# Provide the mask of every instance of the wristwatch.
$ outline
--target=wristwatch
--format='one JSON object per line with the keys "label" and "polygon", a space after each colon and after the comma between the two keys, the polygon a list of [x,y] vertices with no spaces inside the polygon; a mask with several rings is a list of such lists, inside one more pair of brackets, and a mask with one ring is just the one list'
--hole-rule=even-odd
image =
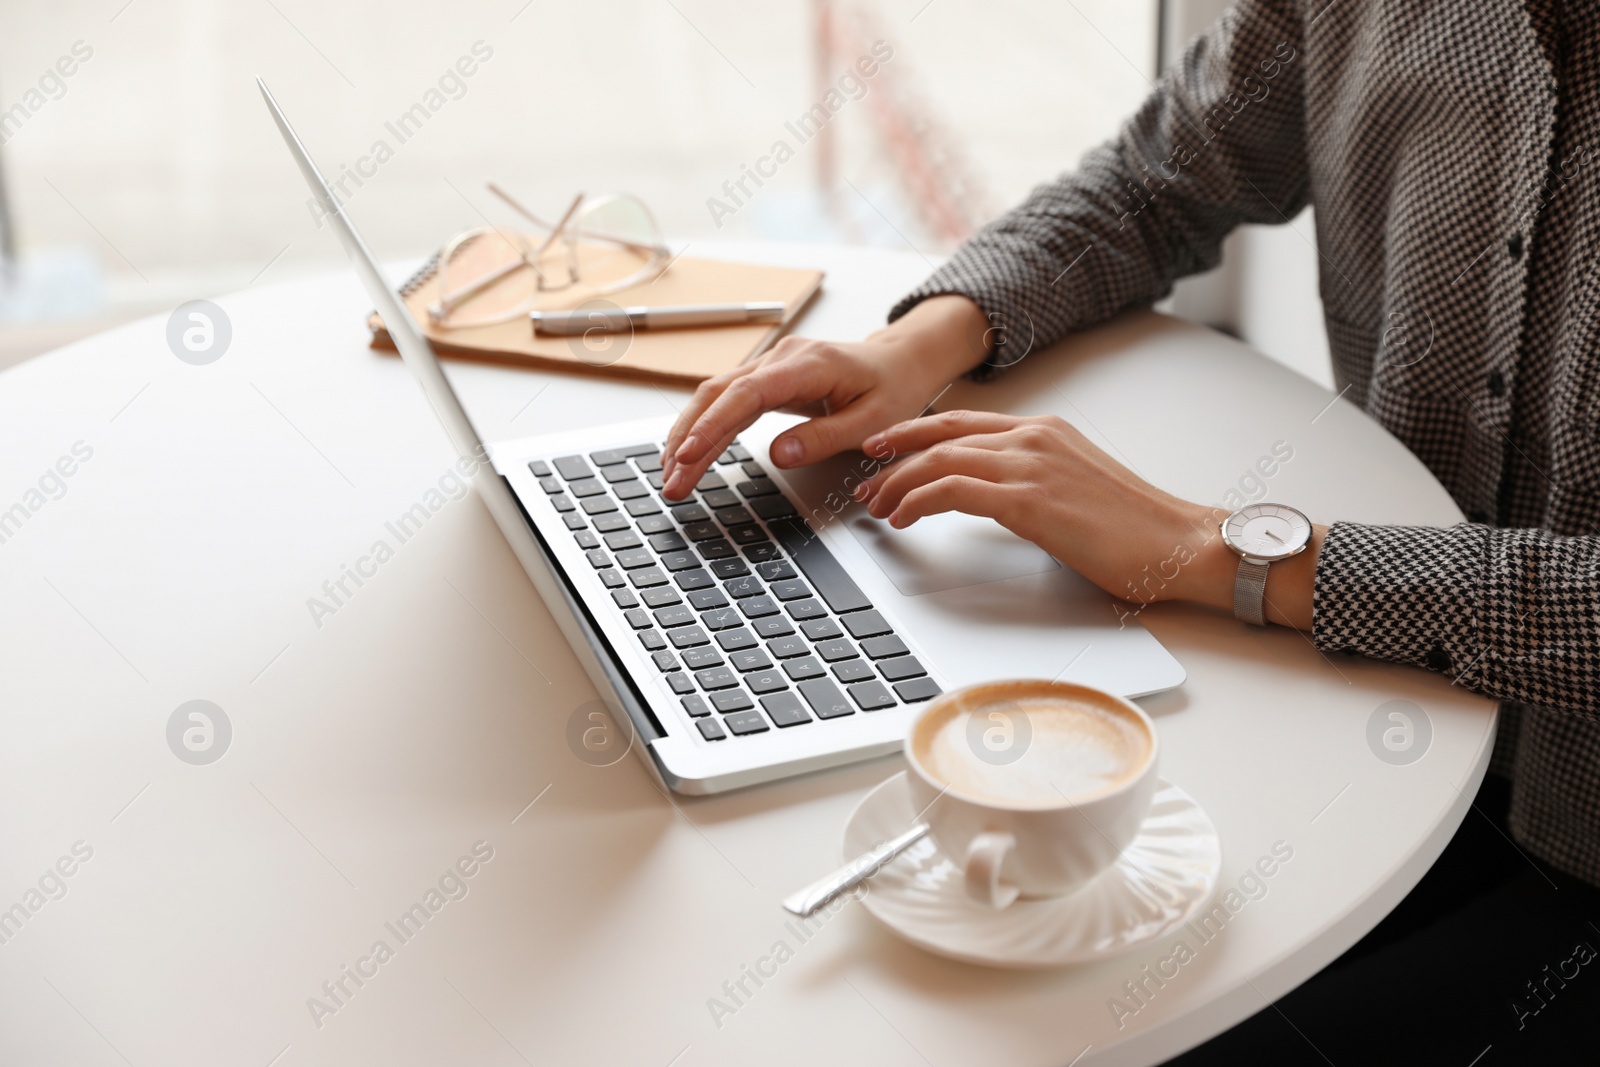
{"label": "wristwatch", "polygon": [[1270,564],[1302,553],[1308,545],[1311,533],[1311,523],[1303,513],[1286,505],[1271,503],[1255,503],[1237,510],[1222,522],[1220,528],[1224,543],[1240,557],[1234,592],[1234,612],[1238,619],[1256,625],[1266,625],[1263,609],[1264,590]]}

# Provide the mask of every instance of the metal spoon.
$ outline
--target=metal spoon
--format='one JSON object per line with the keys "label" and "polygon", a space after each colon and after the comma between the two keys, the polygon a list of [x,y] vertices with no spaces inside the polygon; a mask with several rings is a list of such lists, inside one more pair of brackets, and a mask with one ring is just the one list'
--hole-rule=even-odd
{"label": "metal spoon", "polygon": [[804,919],[839,896],[867,880],[904,851],[928,834],[929,826],[925,823],[918,823],[901,835],[872,849],[848,862],[822,879],[794,893],[782,902],[784,908]]}

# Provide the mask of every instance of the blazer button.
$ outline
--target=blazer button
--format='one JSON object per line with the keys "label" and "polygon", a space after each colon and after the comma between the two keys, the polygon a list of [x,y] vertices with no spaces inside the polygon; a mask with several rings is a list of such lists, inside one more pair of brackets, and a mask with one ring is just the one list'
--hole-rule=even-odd
{"label": "blazer button", "polygon": [[1507,244],[1508,252],[1513,260],[1517,260],[1521,258],[1524,246],[1524,240],[1522,234],[1518,233],[1512,235],[1508,240]]}
{"label": "blazer button", "polygon": [[1448,673],[1452,667],[1452,660],[1448,653],[1439,646],[1436,646],[1426,654],[1424,661],[1426,667],[1440,673]]}
{"label": "blazer button", "polygon": [[1498,398],[1504,396],[1506,389],[1506,382],[1504,376],[1500,371],[1496,370],[1489,375],[1487,381],[1487,388],[1491,396]]}

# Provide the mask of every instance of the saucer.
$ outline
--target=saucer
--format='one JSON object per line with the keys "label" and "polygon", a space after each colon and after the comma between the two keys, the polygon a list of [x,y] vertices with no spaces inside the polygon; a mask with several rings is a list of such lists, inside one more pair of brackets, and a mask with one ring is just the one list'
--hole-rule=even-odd
{"label": "saucer", "polygon": [[[931,836],[920,841],[873,876],[861,901],[868,911],[903,938],[933,953],[971,963],[1008,968],[1045,968],[1103,959],[1174,932],[1211,900],[1222,860],[1216,828],[1199,805],[1181,789],[1161,779],[1140,833],[1113,865],[1075,892],[1056,898],[1019,900],[1007,908],[995,911],[968,898],[960,867],[943,855]],[[843,844],[845,858],[855,857],[902,833],[916,818],[904,771],[880,784],[860,802],[847,823]]]}

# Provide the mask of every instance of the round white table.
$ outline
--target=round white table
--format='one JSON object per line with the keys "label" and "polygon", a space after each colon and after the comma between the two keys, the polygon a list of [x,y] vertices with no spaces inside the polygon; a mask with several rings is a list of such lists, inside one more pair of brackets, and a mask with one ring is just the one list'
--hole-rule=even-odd
{"label": "round white table", "polygon": [[[1494,705],[1426,672],[1319,652],[1298,631],[1250,628],[1197,608],[1152,606],[1140,618],[1189,670],[1184,687],[1143,701],[1163,734],[1163,773],[1202,803],[1221,833],[1228,920],[1174,964],[1172,938],[1097,964],[1041,973],[995,971],[947,961],[905,944],[852,903],[813,929],[797,930],[777,901],[838,863],[843,822],[863,793],[899,769],[898,757],[705,799],[665,796],[634,758],[599,768],[574,757],[568,725],[595,694],[477,499],[448,500],[328,614],[307,608],[445,475],[454,456],[399,360],[366,348],[366,297],[346,273],[220,298],[233,329],[229,350],[206,367],[177,360],[156,317],[40,357],[0,376],[0,690],[0,999],[0,1062],[80,1064],[765,1064],[1151,1064],[1256,1013],[1335,958],[1381,919],[1425,873],[1462,820],[1486,767],[1495,729]],[[1136,313],[1035,356],[994,384],[959,384],[941,403],[1063,415],[1161,486],[1217,503],[1235,486],[1298,504],[1315,519],[1451,524],[1460,514],[1412,455],[1348,403],[1218,334],[1151,313]],[[450,373],[486,439],[662,414],[684,399],[681,389],[457,363]],[[823,266],[828,283],[800,329],[816,337],[857,338],[928,268],[915,254],[795,246],[697,247],[692,252]],[[223,757],[207,764],[178,758],[195,720],[173,714],[190,700],[212,701],[232,729]],[[1410,763],[1381,758],[1368,724],[1395,700],[1423,708]]]}

